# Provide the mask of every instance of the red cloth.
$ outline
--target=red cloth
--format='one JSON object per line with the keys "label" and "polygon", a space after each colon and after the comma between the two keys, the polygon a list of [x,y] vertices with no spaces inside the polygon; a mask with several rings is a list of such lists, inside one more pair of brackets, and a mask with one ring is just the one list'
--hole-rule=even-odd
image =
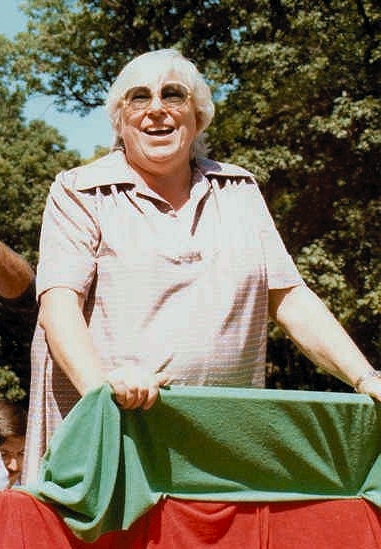
{"label": "red cloth", "polygon": [[170,498],[162,501],[140,519],[127,531],[110,532],[91,544],[84,542],[75,537],[59,516],[53,507],[42,503],[30,495],[15,491],[9,490],[0,494],[0,549],[210,549],[211,545],[219,549],[381,549],[381,522],[379,510],[363,500],[338,500],[314,502],[243,503],[235,504],[175,500]]}

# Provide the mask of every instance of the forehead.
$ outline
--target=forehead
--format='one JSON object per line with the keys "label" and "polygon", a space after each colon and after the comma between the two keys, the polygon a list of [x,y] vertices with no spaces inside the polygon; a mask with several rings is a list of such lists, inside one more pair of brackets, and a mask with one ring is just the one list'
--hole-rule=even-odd
{"label": "forehead", "polygon": [[8,437],[2,445],[0,445],[0,451],[3,452],[19,452],[23,450],[24,449],[25,441],[25,437],[21,436],[10,436],[12,437]]}

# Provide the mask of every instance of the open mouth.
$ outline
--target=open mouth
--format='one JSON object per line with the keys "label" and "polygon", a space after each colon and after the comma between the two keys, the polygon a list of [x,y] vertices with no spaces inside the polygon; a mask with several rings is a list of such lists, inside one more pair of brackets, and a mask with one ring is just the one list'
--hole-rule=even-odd
{"label": "open mouth", "polygon": [[149,129],[145,130],[145,132],[147,135],[154,136],[166,136],[171,134],[175,130],[172,128],[166,128],[162,129]]}

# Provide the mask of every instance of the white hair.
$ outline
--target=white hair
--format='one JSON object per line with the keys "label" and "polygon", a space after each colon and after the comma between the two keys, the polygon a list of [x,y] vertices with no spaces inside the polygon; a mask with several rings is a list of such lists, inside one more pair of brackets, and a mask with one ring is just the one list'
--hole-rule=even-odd
{"label": "white hair", "polygon": [[174,49],[162,49],[145,53],[135,58],[125,65],[110,88],[105,104],[111,123],[114,133],[114,147],[122,145],[122,140],[120,134],[122,108],[121,101],[124,97],[128,89],[132,88],[135,84],[136,68],[143,62],[147,61],[153,63],[153,66],[164,66],[166,70],[175,72],[190,89],[196,110],[197,127],[198,135],[192,147],[192,156],[205,152],[204,141],[202,134],[212,121],[214,114],[214,104],[212,100],[210,89],[201,74],[193,63],[178,51]]}

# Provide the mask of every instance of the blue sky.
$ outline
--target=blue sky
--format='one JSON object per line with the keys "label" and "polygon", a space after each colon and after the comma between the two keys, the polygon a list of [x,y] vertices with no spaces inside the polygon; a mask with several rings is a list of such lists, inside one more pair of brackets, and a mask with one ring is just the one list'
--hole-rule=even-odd
{"label": "blue sky", "polygon": [[[109,122],[106,114],[102,108],[94,109],[94,111],[85,117],[70,113],[60,113],[55,110],[52,97],[38,96],[29,100],[24,113],[28,121],[35,118],[44,120],[48,124],[57,128],[62,135],[67,139],[67,148],[78,150],[83,158],[89,158],[92,154],[96,145],[109,146],[112,138],[112,134]],[[10,38],[22,30],[25,24],[25,18],[19,8],[20,0],[3,0],[1,9],[0,28],[0,32]]]}

